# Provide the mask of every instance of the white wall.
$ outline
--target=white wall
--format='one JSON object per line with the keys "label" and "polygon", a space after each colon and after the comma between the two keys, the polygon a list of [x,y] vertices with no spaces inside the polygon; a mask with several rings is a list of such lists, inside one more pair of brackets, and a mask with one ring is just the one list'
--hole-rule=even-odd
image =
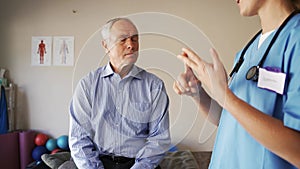
{"label": "white wall", "polygon": [[[143,32],[151,26],[159,29],[153,34],[145,34],[141,36],[141,50],[139,64],[164,79],[171,102],[170,112],[173,143],[177,143],[181,149],[202,150],[212,150],[215,133],[215,128],[209,124],[205,124],[205,119],[197,112],[196,108],[190,99],[176,95],[172,90],[172,84],[178,73],[183,70],[183,65],[176,59],[176,55],[180,53],[180,48],[186,43],[200,54],[206,55],[209,45],[214,46],[218,51],[228,71],[230,70],[235,54],[259,28],[257,18],[242,18],[239,14],[235,1],[199,0],[189,0],[185,1],[179,0],[166,1],[156,0],[149,1],[133,0],[114,1],[104,0],[91,0],[87,1],[77,0],[64,1],[60,0],[28,0],[24,1],[10,0],[0,6],[1,41],[0,50],[0,66],[9,69],[9,78],[18,85],[17,98],[16,128],[21,129],[30,129],[41,130],[55,137],[68,133],[68,108],[73,89],[80,77],[98,66],[106,63],[103,51],[100,46],[98,31],[105,21],[113,17],[127,15],[135,19],[139,28]],[[55,66],[45,67],[31,66],[31,36],[75,36],[75,54],[76,66],[70,67],[63,67]],[[193,40],[194,34],[190,29],[197,28],[196,34],[201,36],[201,30],[209,39]],[[169,36],[163,36],[178,32],[177,41]],[[177,25],[180,27],[163,27],[164,23]],[[138,20],[150,13],[150,19]],[[200,134],[204,125],[205,127],[204,133]],[[155,19],[156,14],[162,16]],[[159,35],[160,30],[165,35]],[[164,20],[164,16],[171,19]]]}

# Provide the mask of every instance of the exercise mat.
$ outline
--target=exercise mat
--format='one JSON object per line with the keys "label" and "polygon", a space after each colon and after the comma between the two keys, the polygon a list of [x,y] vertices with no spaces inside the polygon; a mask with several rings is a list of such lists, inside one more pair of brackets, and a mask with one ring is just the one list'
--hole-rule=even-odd
{"label": "exercise mat", "polygon": [[0,162],[1,166],[0,167],[4,169],[18,169],[20,168],[19,161],[19,133],[17,132],[11,132],[13,133],[1,134],[0,135]]}
{"label": "exercise mat", "polygon": [[20,165],[21,169],[25,169],[28,164],[34,161],[31,154],[32,154],[32,151],[34,148],[35,147],[34,140],[36,133],[35,131],[29,130],[27,131],[23,131],[19,132],[19,141],[20,159]]}

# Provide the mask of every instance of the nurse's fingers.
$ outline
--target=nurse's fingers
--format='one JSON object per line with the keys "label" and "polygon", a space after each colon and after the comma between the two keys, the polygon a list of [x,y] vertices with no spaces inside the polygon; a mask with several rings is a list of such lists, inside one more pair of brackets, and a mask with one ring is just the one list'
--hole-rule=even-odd
{"label": "nurse's fingers", "polygon": [[176,80],[173,84],[173,89],[177,94],[182,95],[193,96],[197,96],[198,94],[198,90],[199,92],[198,88],[192,88],[188,91],[183,89],[182,91],[182,89],[177,81]]}
{"label": "nurse's fingers", "polygon": [[198,79],[193,79],[188,82],[189,87],[194,87],[202,84],[201,83]]}
{"label": "nurse's fingers", "polygon": [[190,67],[186,64],[185,65],[185,73],[189,73],[187,72],[192,71]]}
{"label": "nurse's fingers", "polygon": [[[189,73],[187,72],[191,71],[191,69],[187,64],[183,64],[185,65],[185,73]],[[188,57],[187,53],[186,53],[182,51],[181,55],[185,57]]]}
{"label": "nurse's fingers", "polygon": [[190,59],[194,62],[196,63],[205,62],[205,61],[198,56],[195,52],[190,49],[186,48],[182,48],[182,50],[188,57]]}
{"label": "nurse's fingers", "polygon": [[213,62],[213,66],[215,70],[218,68],[223,68],[223,65],[218,55],[218,54],[214,48],[212,48],[209,50],[212,57]]}
{"label": "nurse's fingers", "polygon": [[173,89],[175,92],[176,93],[180,95],[182,94],[181,90],[179,90],[178,86],[176,85],[178,85],[176,80],[173,84]]}
{"label": "nurse's fingers", "polygon": [[195,94],[199,93],[200,87],[201,89],[201,85],[200,81],[196,80],[192,80],[187,83],[189,83],[190,91],[191,93]]}
{"label": "nurse's fingers", "polygon": [[177,81],[180,86],[181,87],[185,89],[187,91],[189,91],[189,87],[188,84],[189,78],[188,78],[186,73],[182,73],[184,74],[180,74],[177,79]]}
{"label": "nurse's fingers", "polygon": [[198,56],[196,53],[191,50],[186,48],[182,48],[182,51],[189,57],[185,58],[179,56],[178,58],[180,59],[189,66],[192,70],[196,72],[197,76],[197,78],[199,78],[203,75],[205,74],[206,70],[206,66],[209,66],[209,64]]}
{"label": "nurse's fingers", "polygon": [[210,51],[213,61],[213,66],[215,70],[220,69],[220,68],[224,70],[221,71],[224,71],[224,75],[227,79],[227,75],[228,76],[223,64],[218,55],[218,54],[215,49],[211,48]]}
{"label": "nurse's fingers", "polygon": [[[182,55],[177,55],[178,60],[179,59],[187,65],[186,69],[187,67],[189,67],[194,70],[196,67],[197,69],[197,65],[194,61],[187,57]],[[185,70],[187,71],[188,69]]]}
{"label": "nurse's fingers", "polygon": [[173,89],[177,94],[181,95],[186,93],[186,92],[185,88],[182,87],[178,81],[175,81],[173,84]]}

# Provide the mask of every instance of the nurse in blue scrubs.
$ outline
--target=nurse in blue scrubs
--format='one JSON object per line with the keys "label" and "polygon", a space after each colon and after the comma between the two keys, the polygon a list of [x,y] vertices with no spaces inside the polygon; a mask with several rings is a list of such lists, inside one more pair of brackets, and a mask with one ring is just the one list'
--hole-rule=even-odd
{"label": "nurse in blue scrubs", "polygon": [[190,49],[184,48],[178,58],[184,62],[186,68],[174,83],[173,89],[177,94],[191,96],[201,112],[206,114],[208,118],[218,126],[218,131],[210,164],[210,169],[287,169],[300,168],[300,24],[299,1],[287,0],[236,0],[241,16],[251,16],[258,15],[261,22],[261,29],[244,48],[237,54],[232,71],[228,77],[223,65],[216,51],[211,48],[212,63],[208,63]]}

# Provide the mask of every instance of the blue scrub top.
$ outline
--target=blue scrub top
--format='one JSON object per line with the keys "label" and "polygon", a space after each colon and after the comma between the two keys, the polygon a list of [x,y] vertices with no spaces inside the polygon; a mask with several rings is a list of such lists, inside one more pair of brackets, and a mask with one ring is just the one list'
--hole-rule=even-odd
{"label": "blue scrub top", "polygon": [[[287,24],[282,31],[273,45],[267,57],[263,67],[279,67],[286,75],[286,81],[283,95],[264,89],[257,87],[257,82],[245,79],[248,69],[258,64],[276,31],[273,32],[263,43],[258,50],[258,45],[259,37],[254,41],[245,54],[244,58],[244,62],[237,73],[235,73],[229,87],[235,95],[264,113],[281,120],[285,126],[295,130],[300,131],[300,44],[300,14],[296,14]],[[210,165],[210,169],[291,169],[296,168],[288,162],[271,152],[255,140],[239,123],[229,112],[223,110],[221,117],[212,157]],[[241,52],[236,55],[235,63],[240,56]]]}

